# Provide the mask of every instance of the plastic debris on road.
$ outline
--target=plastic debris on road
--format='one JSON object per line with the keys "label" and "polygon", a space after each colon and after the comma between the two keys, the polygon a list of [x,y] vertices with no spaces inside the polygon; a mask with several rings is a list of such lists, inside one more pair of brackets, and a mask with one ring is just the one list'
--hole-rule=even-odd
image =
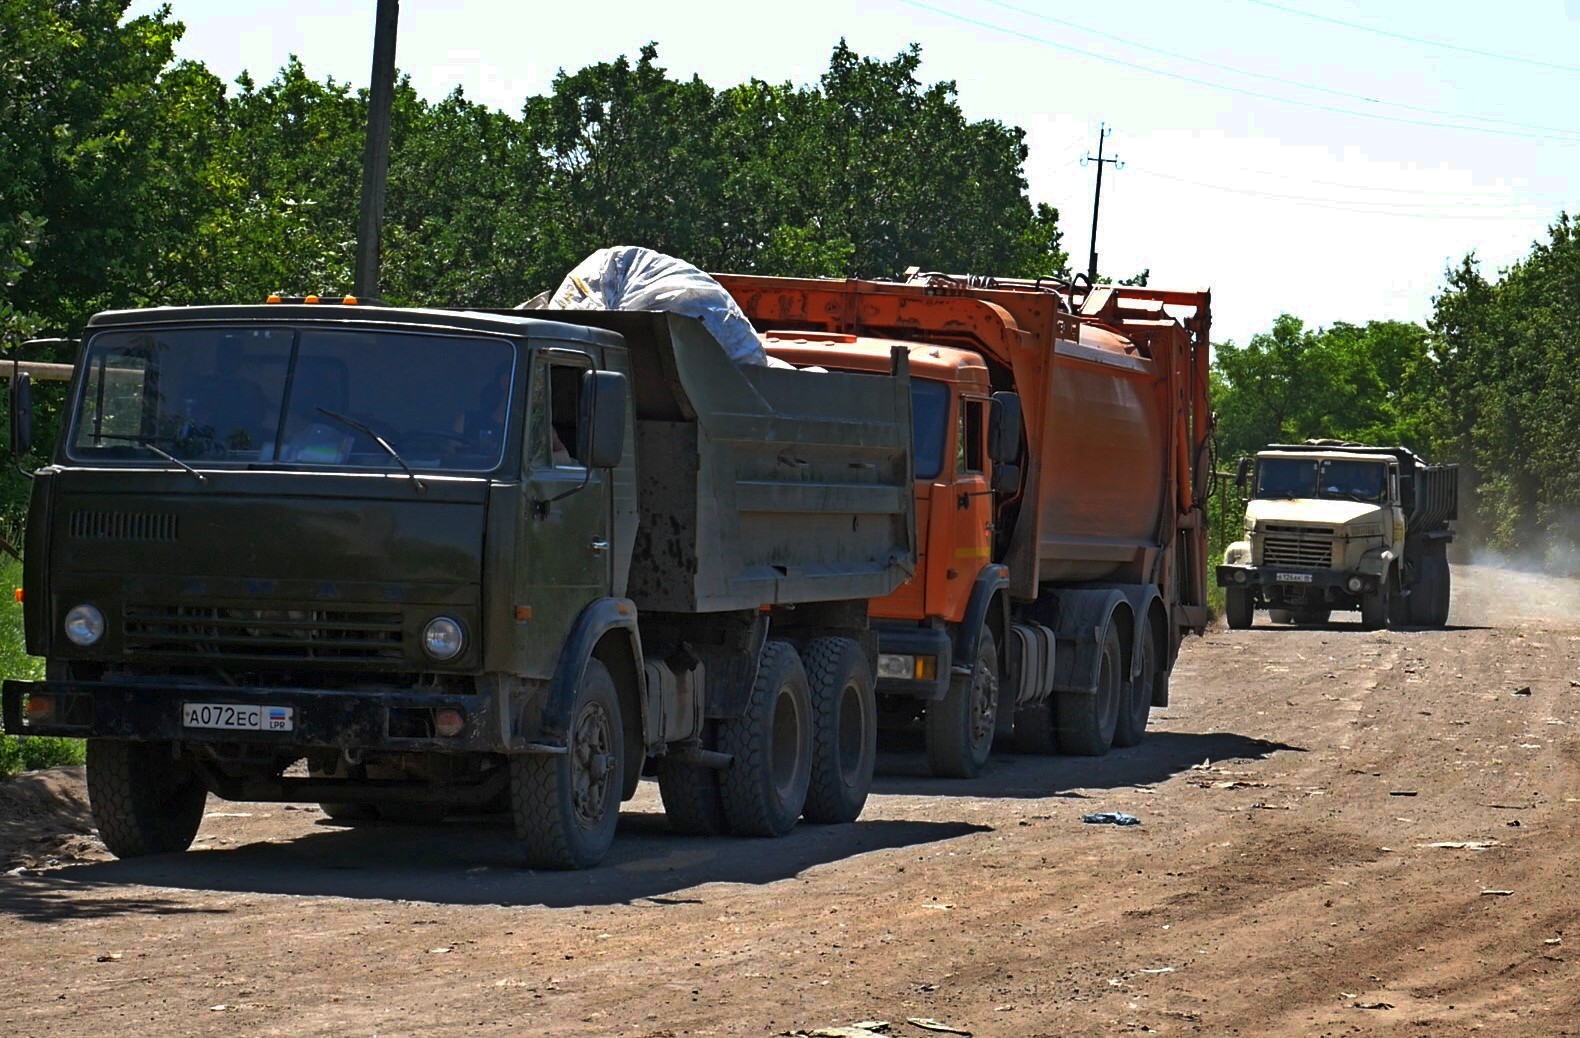
{"label": "plastic debris on road", "polygon": [[1090,824],[1108,824],[1120,826],[1132,826],[1141,824],[1141,820],[1135,816],[1121,812],[1099,812],[1082,815],[1082,822]]}

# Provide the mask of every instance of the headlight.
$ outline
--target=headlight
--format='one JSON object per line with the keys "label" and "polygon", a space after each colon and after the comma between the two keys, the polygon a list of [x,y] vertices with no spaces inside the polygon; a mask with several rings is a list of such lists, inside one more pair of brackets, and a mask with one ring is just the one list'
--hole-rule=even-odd
{"label": "headlight", "polygon": [[880,654],[878,658],[877,671],[879,677],[892,679],[909,680],[914,672],[915,657],[910,655],[894,654]]}
{"label": "headlight", "polygon": [[1363,588],[1363,579],[1357,576],[1351,576],[1346,583],[1347,589],[1353,593],[1358,592]]}
{"label": "headlight", "polygon": [[67,637],[73,644],[83,647],[91,646],[100,640],[105,630],[105,621],[102,612],[95,606],[88,604],[79,604],[67,612],[64,622],[64,630]]}
{"label": "headlight", "polygon": [[459,622],[449,617],[437,617],[430,621],[423,630],[423,648],[433,658],[440,661],[452,659],[459,654],[464,646],[464,630]]}

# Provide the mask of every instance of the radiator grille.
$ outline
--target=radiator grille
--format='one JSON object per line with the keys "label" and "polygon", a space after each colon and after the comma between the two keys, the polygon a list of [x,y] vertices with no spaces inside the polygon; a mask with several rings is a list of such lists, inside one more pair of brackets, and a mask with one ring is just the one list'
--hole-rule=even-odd
{"label": "radiator grille", "polygon": [[1317,568],[1332,568],[1333,533],[1331,529],[1317,529],[1279,525],[1268,525],[1263,540],[1263,567],[1290,566]]}
{"label": "radiator grille", "polygon": [[168,542],[176,540],[178,531],[177,516],[171,513],[115,512],[78,510],[71,513],[68,523],[69,536],[75,539],[157,541]]}
{"label": "radiator grille", "polygon": [[222,658],[277,661],[375,661],[403,659],[402,620],[399,612],[365,612],[310,609],[267,609],[134,605],[126,607],[123,631],[126,650],[209,659]]}

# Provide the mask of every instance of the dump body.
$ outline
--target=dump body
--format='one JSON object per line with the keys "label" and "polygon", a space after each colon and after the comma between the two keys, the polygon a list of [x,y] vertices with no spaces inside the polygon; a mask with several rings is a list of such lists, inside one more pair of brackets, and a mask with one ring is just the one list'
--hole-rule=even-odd
{"label": "dump body", "polygon": [[915,552],[910,448],[911,398],[902,355],[898,370],[887,356],[881,373],[807,372],[733,364],[698,321],[661,314],[571,311],[552,315],[617,331],[631,347],[638,478],[638,519],[627,594],[643,610],[705,613],[775,604],[867,598],[888,593],[911,574]]}

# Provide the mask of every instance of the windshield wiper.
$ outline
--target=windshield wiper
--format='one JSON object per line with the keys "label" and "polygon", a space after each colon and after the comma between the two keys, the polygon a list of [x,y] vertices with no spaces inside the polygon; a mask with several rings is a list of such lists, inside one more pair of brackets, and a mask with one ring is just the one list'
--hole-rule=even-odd
{"label": "windshield wiper", "polygon": [[425,492],[426,488],[422,481],[387,440],[365,423],[340,413],[320,406],[315,409],[322,414],[370,437],[402,468],[411,480],[418,492]]}
{"label": "windshield wiper", "polygon": [[152,452],[164,459],[169,461],[193,476],[200,482],[205,482],[207,477],[196,469],[153,443],[150,438],[143,436],[97,433],[94,438],[115,440],[129,442]]}

